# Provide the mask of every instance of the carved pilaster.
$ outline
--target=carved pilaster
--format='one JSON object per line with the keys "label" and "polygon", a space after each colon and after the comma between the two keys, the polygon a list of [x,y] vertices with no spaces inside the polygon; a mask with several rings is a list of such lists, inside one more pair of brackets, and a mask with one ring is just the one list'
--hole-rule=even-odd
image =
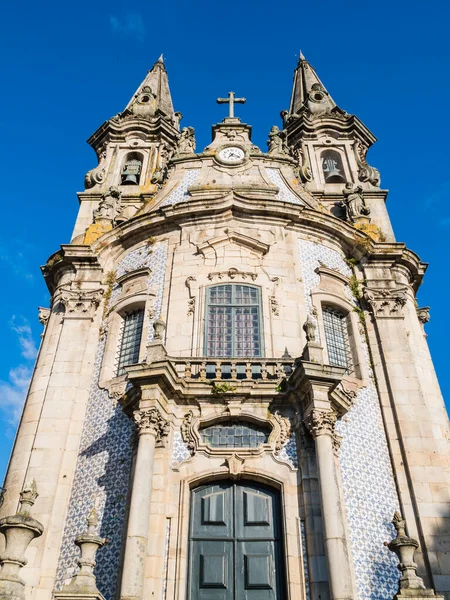
{"label": "carved pilaster", "polygon": [[407,287],[389,288],[372,288],[366,287],[364,293],[364,297],[374,313],[375,317],[382,318],[403,317],[403,308],[407,301]]}
{"label": "carved pilaster", "polygon": [[139,435],[148,434],[156,436],[156,445],[163,445],[165,439],[168,435],[169,431],[169,423],[161,414],[158,409],[153,407],[149,409],[136,410],[133,414],[134,420],[136,424]]}
{"label": "carved pilaster", "polygon": [[93,318],[95,312],[101,301],[104,290],[103,289],[91,290],[80,290],[62,289],[60,299],[64,305],[66,310],[64,318],[73,318],[77,319],[82,318]]}

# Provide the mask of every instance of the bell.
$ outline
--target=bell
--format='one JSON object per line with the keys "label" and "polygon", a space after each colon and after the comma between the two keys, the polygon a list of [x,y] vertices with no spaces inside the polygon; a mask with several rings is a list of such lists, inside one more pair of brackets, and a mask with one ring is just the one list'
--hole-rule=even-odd
{"label": "bell", "polygon": [[137,185],[139,184],[138,180],[138,176],[135,174],[127,174],[123,173],[122,176],[122,185]]}
{"label": "bell", "polygon": [[325,182],[328,183],[336,183],[345,182],[345,179],[341,173],[338,169],[335,168],[329,171],[324,171],[325,178]]}
{"label": "bell", "polygon": [[127,161],[122,172],[122,185],[139,185],[139,175],[140,177],[142,162],[133,158],[132,160]]}

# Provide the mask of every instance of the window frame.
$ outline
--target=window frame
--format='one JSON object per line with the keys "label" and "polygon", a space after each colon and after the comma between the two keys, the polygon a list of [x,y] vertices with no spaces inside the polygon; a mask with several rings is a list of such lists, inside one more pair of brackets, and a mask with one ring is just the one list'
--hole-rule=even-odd
{"label": "window frame", "polygon": [[[349,311],[340,306],[327,302],[323,302],[321,306],[322,320],[322,325],[324,333],[324,342],[328,358],[328,364],[345,368],[347,373],[349,374],[353,373],[355,369],[354,364],[354,359],[351,340],[352,340],[351,330],[351,322],[349,316]],[[327,335],[327,328],[325,322],[325,313],[332,312],[336,314],[340,314],[343,343],[346,360],[346,364],[331,363],[330,355],[330,339]]]}
{"label": "window frame", "polygon": [[[216,283],[205,288],[204,330],[203,333],[203,356],[210,358],[233,359],[239,359],[246,358],[259,359],[264,358],[264,344],[263,321],[263,312],[261,286],[240,282],[228,282]],[[258,307],[258,325],[260,352],[259,356],[251,355],[236,356],[234,353],[236,341],[234,337],[234,322],[232,318],[232,352],[231,356],[220,356],[208,354],[208,324],[209,310],[211,305],[210,298],[211,290],[221,286],[231,286],[232,290],[232,300],[231,304],[213,304],[213,306],[229,306],[233,309],[237,307],[254,306]],[[255,289],[257,293],[257,303],[253,304],[237,304],[233,302],[235,295],[234,291],[237,285]]]}
{"label": "window frame", "polygon": [[[141,352],[142,341],[144,336],[145,314],[145,308],[140,306],[122,311],[121,316],[120,328],[117,343],[116,358],[114,368],[115,376],[118,377],[125,374],[125,366],[133,364],[138,364]],[[137,314],[138,312],[140,315],[140,322],[137,326],[140,331],[139,340],[135,339],[133,346],[133,353],[138,355],[137,356],[136,362],[123,362],[122,367],[121,364],[122,354],[127,317]]]}

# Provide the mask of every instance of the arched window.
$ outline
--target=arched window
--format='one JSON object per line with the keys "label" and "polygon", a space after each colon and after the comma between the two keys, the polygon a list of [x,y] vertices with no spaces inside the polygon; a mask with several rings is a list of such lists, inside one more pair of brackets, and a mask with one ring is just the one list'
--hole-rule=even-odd
{"label": "arched window", "polygon": [[346,179],[341,154],[335,150],[329,149],[322,153],[321,157],[323,174],[324,175],[325,183],[345,183]]}
{"label": "arched window", "polygon": [[352,356],[349,339],[347,319],[348,317],[347,313],[333,306],[322,306],[323,321],[329,364],[346,368],[350,372],[352,369]]}
{"label": "arched window", "polygon": [[120,336],[119,348],[117,356],[117,367],[116,374],[119,376],[125,373],[124,366],[132,364],[136,364],[139,359],[139,353],[142,335],[144,315],[144,309],[138,309],[123,315]]}
{"label": "arched window", "polygon": [[260,290],[256,286],[237,284],[225,284],[213,286],[207,289],[206,302],[205,347],[205,356],[224,357],[262,357],[261,314]]}
{"label": "arched window", "polygon": [[226,421],[218,423],[201,428],[199,432],[204,442],[213,447],[244,448],[255,448],[267,442],[270,434],[270,428],[255,424],[248,421]]}
{"label": "arched window", "polygon": [[126,157],[122,171],[121,176],[121,185],[139,185],[140,181],[140,177],[142,169],[142,158],[141,154],[137,153],[129,153]]}

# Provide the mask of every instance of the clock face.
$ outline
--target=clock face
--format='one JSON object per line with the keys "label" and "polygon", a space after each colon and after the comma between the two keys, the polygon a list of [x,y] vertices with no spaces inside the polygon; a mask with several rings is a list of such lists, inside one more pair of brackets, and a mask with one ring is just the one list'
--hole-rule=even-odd
{"label": "clock face", "polygon": [[237,147],[226,147],[219,152],[218,157],[222,162],[230,164],[235,164],[239,163],[243,161],[245,157],[245,153],[241,148]]}

